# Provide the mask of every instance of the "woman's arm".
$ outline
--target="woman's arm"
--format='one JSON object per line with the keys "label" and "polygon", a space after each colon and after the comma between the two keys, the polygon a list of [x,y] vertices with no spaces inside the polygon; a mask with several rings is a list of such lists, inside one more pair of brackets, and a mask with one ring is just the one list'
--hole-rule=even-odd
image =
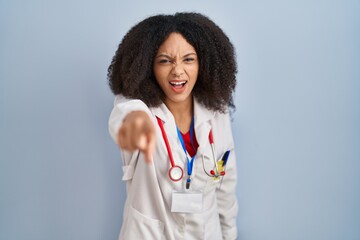
{"label": "woman's arm", "polygon": [[142,101],[134,99],[128,99],[120,95],[118,95],[115,100],[113,109],[110,116],[109,123],[109,131],[111,136],[121,149],[129,151],[141,150],[145,155],[147,163],[151,161],[151,155],[154,148],[156,139],[154,125],[150,117],[151,113],[149,109]]}

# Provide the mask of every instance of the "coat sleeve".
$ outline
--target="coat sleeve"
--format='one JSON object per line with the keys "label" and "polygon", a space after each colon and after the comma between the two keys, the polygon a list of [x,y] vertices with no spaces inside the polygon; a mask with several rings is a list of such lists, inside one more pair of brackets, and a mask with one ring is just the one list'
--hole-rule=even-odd
{"label": "coat sleeve", "polygon": [[227,137],[225,138],[228,139],[228,146],[230,146],[230,154],[226,166],[226,173],[222,180],[220,185],[216,192],[217,196],[217,200],[222,231],[223,239],[230,240],[237,238],[237,217],[238,207],[236,189],[237,178],[236,159],[235,155],[234,146],[230,121],[229,115],[226,115],[222,124],[223,137]]}
{"label": "coat sleeve", "polygon": [[[127,114],[133,111],[143,111],[147,113],[151,118],[151,114],[150,110],[145,103],[140,100],[136,99],[128,99],[121,95],[117,95],[114,102],[114,106],[109,118],[108,126],[109,128],[109,132],[113,140],[117,143],[117,138],[118,132],[122,125],[123,121]],[[137,162],[139,155],[139,150],[133,151],[128,151],[121,149],[121,151],[123,162],[123,176],[122,180],[126,181],[131,180],[134,173]]]}

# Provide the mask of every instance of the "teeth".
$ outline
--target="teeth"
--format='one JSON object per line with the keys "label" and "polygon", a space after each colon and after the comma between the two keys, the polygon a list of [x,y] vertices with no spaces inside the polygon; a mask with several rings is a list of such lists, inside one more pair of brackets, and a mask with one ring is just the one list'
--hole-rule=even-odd
{"label": "teeth", "polygon": [[183,81],[179,82],[169,82],[173,85],[177,85],[176,86],[182,85],[186,83],[186,81]]}

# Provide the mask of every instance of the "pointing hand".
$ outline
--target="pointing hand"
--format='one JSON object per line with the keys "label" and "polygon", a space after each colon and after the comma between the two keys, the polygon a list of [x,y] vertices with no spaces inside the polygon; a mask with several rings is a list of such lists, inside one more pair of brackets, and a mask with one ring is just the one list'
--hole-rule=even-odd
{"label": "pointing hand", "polygon": [[156,135],[154,125],[147,113],[140,111],[133,111],[128,114],[124,119],[123,123],[119,131],[118,136],[118,143],[119,147],[126,150],[133,151],[138,149],[145,154],[145,159],[149,164],[152,160],[152,154],[155,148],[156,142]]}

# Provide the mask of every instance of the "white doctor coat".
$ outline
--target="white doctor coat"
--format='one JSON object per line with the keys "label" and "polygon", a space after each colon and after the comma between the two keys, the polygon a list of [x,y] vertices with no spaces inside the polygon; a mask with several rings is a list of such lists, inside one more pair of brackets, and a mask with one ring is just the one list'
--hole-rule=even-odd
{"label": "white doctor coat", "polygon": [[[237,231],[236,218],[238,208],[236,194],[236,182],[237,178],[236,163],[232,133],[230,123],[229,114],[223,114],[206,109],[194,99],[194,125],[196,137],[199,145],[193,167],[191,186],[191,191],[201,191],[203,196],[202,211],[198,213],[183,213],[171,212],[172,196],[172,191],[184,191],[187,175],[187,167],[186,156],[178,138],[174,117],[164,104],[154,108],[149,108],[140,100],[129,99],[117,94],[109,121],[109,131],[112,137],[116,141],[118,132],[125,116],[131,111],[144,110],[151,118],[155,126],[157,142],[153,155],[153,160],[151,164],[146,163],[143,154],[137,150],[132,152],[121,150],[124,163],[123,170],[123,179],[127,184],[127,198],[125,203],[123,220],[119,240],[155,239],[180,240],[204,239],[208,240],[237,239]],[[208,173],[213,167],[213,159],[208,136],[211,128],[213,134],[217,159],[221,159],[225,151],[230,150],[230,154],[226,167],[226,173],[221,181],[216,181],[205,174],[202,163],[201,154],[205,157],[204,163]],[[184,178],[177,182],[171,181],[168,176],[168,171],[171,165],[163,138],[155,116],[163,120],[175,163],[184,169]]]}

